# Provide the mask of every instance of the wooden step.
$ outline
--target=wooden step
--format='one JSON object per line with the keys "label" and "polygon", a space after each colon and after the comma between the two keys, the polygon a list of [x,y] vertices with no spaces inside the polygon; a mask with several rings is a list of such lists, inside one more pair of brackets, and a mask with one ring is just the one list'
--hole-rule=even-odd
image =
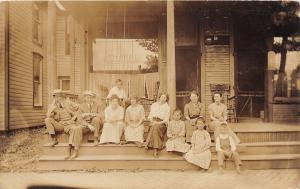
{"label": "wooden step", "polygon": [[[167,157],[161,154],[158,158],[132,155],[94,155],[80,156],[74,160],[64,160],[62,156],[44,156],[40,157],[38,168],[40,170],[86,170],[91,169],[102,170],[106,170],[110,169],[115,170],[133,170],[137,169],[156,170],[196,170],[199,168],[187,162],[181,156],[175,157]],[[240,156],[243,163],[243,169],[272,169],[276,168],[280,169],[285,168],[300,168],[300,154],[272,154],[270,155],[242,155]],[[211,169],[213,170],[217,169],[217,161],[214,156],[211,163]],[[226,161],[226,169],[234,169],[234,165],[232,161]]]}
{"label": "wooden step", "polygon": [[[233,125],[235,126],[231,126],[234,131],[240,139],[242,143],[266,142],[274,142],[295,141],[300,141],[300,128],[296,128],[290,127],[277,129],[275,128],[269,128],[264,126],[260,127],[256,127],[255,129],[248,128],[238,127],[238,125]],[[68,135],[64,133],[59,133],[58,136],[58,140],[63,143],[66,143],[68,140]],[[93,135],[90,133],[83,136],[83,142],[93,141]],[[211,138],[214,138],[213,133],[214,132],[210,132],[211,136]],[[50,140],[50,139],[47,134],[44,136],[49,138],[47,139]],[[144,136],[146,138],[147,134],[146,132]]]}
{"label": "wooden step", "polygon": [[[237,149],[240,154],[249,155],[275,154],[300,154],[300,141],[292,141],[290,142],[273,142],[251,143],[243,143],[238,145]],[[118,145],[114,144],[93,146],[93,144],[89,143],[84,143],[80,148],[80,154],[83,155],[147,155],[151,156],[153,151],[147,151],[142,148],[138,148],[135,144]],[[43,155],[64,155],[67,151],[67,143],[60,143],[54,147],[50,147],[48,143],[43,146]],[[171,157],[176,156],[180,153],[166,152],[164,149],[160,152],[165,155]],[[212,144],[211,149],[212,153],[215,153],[215,146],[216,145]]]}
{"label": "wooden step", "polygon": [[[237,135],[240,139],[242,143],[246,143],[263,142],[275,142],[294,141],[300,141],[300,131],[290,132],[292,131],[281,131],[279,132],[236,132]],[[68,140],[68,135],[63,133],[59,134],[58,135],[58,140],[63,143],[66,143]],[[93,141],[93,136],[88,134],[83,136],[83,142]],[[209,133],[211,134],[211,138],[214,138],[213,133]],[[47,135],[44,136],[47,137]],[[146,139],[146,134],[145,137]]]}

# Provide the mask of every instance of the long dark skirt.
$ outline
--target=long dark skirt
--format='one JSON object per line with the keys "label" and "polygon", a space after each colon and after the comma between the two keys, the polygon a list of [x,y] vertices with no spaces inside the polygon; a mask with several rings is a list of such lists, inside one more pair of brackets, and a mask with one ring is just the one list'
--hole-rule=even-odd
{"label": "long dark skirt", "polygon": [[145,143],[145,146],[150,147],[148,148],[163,149],[165,147],[165,143],[166,135],[167,128],[165,124],[154,124],[153,126],[152,124],[149,130],[148,136]]}

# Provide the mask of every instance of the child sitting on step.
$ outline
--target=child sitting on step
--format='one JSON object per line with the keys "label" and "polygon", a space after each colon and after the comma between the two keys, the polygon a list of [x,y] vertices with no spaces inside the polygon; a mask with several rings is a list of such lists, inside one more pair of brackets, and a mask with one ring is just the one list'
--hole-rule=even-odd
{"label": "child sitting on step", "polygon": [[166,150],[169,151],[175,151],[185,153],[189,150],[190,146],[189,144],[185,143],[185,125],[184,121],[181,120],[182,114],[181,110],[177,109],[173,112],[173,117],[172,115],[173,120],[170,121],[167,130],[167,134],[168,140],[166,143]]}
{"label": "child sitting on step", "polygon": [[191,140],[191,148],[188,152],[184,157],[188,162],[196,165],[203,169],[204,171],[208,170],[211,162],[211,150],[210,152],[211,139],[209,134],[204,128],[206,127],[204,123],[204,118],[202,117],[198,117],[196,121],[196,125],[197,129],[193,132]]}
{"label": "child sitting on step", "polygon": [[233,160],[235,163],[237,173],[241,174],[240,173],[240,166],[242,163],[239,157],[239,155],[237,151],[236,150],[236,145],[233,138],[230,135],[227,123],[226,122],[222,122],[220,128],[220,133],[216,139],[216,148],[218,160],[219,170],[221,174],[223,171],[224,165],[224,161],[227,157],[229,160]]}

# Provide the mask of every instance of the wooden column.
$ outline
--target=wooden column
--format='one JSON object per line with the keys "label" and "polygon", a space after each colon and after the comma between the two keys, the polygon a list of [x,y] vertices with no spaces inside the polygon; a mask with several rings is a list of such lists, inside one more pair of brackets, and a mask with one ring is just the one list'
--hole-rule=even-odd
{"label": "wooden column", "polygon": [[273,102],[274,90],[273,84],[274,70],[268,70],[268,68],[265,72],[265,97],[264,114],[264,121],[267,122],[272,122],[273,120]]}
{"label": "wooden column", "polygon": [[205,80],[206,76],[205,67],[205,54],[204,39],[205,35],[204,28],[204,20],[202,19],[200,19],[199,24],[199,41],[201,57],[200,64],[200,81],[201,85],[200,90],[200,97],[201,101],[204,105],[204,109],[206,107],[205,104]]}
{"label": "wooden column", "polygon": [[88,54],[91,49],[89,49],[88,41],[89,37],[89,31],[88,24],[86,24],[85,27],[85,37],[84,41],[85,45],[84,44],[85,52],[85,67],[84,69],[85,75],[84,90],[88,90],[89,86],[89,58]]}
{"label": "wooden column", "polygon": [[167,66],[166,62],[167,58],[166,56],[167,42],[167,31],[166,14],[164,13],[160,18],[158,27],[158,31],[159,49],[159,59],[158,68],[160,85],[159,88],[159,93],[168,91],[167,90],[167,74],[166,76],[167,70]]}
{"label": "wooden column", "polygon": [[4,41],[5,46],[4,61],[4,130],[8,131],[9,129],[9,112],[10,114],[9,105],[9,3],[8,1],[6,2],[2,2],[5,3],[5,10],[4,17],[5,15],[4,30]]}
{"label": "wooden column", "polygon": [[233,87],[235,86],[235,64],[234,59],[235,61],[234,52],[234,38],[233,25],[233,21],[231,18],[229,21],[230,43],[230,56],[229,54],[230,58],[230,96],[234,96],[235,95],[235,91]]}
{"label": "wooden column", "polygon": [[170,97],[169,102],[172,111],[176,106],[176,80],[175,61],[175,37],[174,8],[174,1],[167,1],[167,90]]}
{"label": "wooden column", "polygon": [[47,45],[47,89],[48,93],[47,100],[49,104],[52,97],[52,91],[58,87],[57,84],[58,84],[57,77],[57,73],[56,52],[56,48],[55,50],[56,44],[55,45],[56,39],[55,41],[56,33],[56,6],[54,2],[49,1],[48,3],[47,16],[47,22],[46,29],[45,33],[47,33],[46,37]]}

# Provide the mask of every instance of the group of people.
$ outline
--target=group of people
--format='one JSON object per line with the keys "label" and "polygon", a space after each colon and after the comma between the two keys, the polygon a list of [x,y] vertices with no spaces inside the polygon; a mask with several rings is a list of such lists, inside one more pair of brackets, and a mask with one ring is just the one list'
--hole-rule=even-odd
{"label": "group of people", "polygon": [[[164,148],[169,152],[179,152],[184,154],[184,158],[189,162],[198,166],[205,170],[209,168],[211,160],[211,137],[207,130],[214,131],[214,138],[220,172],[224,167],[224,161],[227,157],[235,162],[237,172],[239,173],[241,162],[235,146],[241,141],[227,124],[227,107],[221,101],[221,94],[216,92],[213,96],[214,102],[209,105],[209,116],[210,121],[208,125],[205,124],[204,111],[204,106],[199,100],[199,96],[196,91],[192,91],[190,95],[190,102],[185,105],[183,115],[181,109],[176,109],[172,113],[168,104],[168,94],[164,93],[158,95],[157,101],[151,105],[148,117],[149,123],[148,135],[144,138],[144,131],[145,113],[144,108],[139,102],[137,95],[127,99],[125,91],[122,87],[122,81],[118,79],[116,82],[116,86],[111,89],[107,97],[108,101],[108,107],[98,105],[95,99],[96,94],[90,91],[84,92],[84,102],[78,105],[66,98],[60,90],[55,90],[53,94],[54,99],[47,112],[47,117],[45,121],[48,132],[52,139],[51,146],[58,144],[56,131],[63,131],[69,134],[69,145],[67,159],[73,159],[77,157],[79,152],[79,148],[84,134],[88,132],[93,132],[94,140],[94,145],[110,143],[122,144],[132,142],[138,146],[147,149],[153,149],[153,154],[156,158],[160,150]],[[130,102],[128,107],[126,102]]]}

